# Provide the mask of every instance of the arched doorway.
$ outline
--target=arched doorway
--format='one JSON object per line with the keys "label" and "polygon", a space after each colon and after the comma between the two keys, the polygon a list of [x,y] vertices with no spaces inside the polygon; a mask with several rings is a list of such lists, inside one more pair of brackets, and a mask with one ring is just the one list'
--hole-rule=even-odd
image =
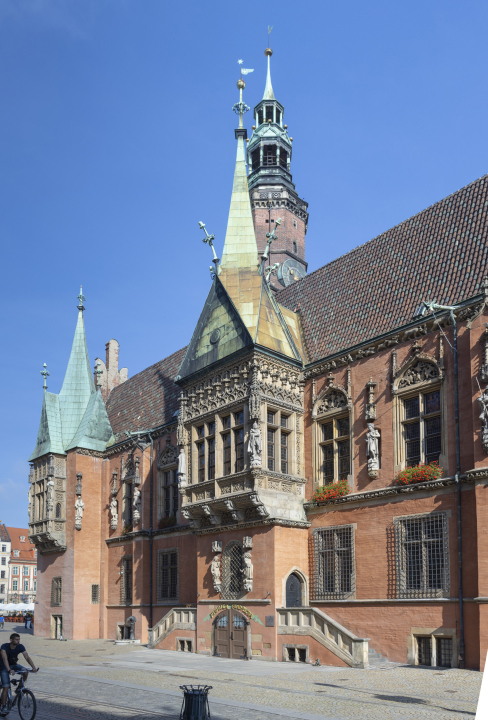
{"label": "arched doorway", "polygon": [[291,573],[288,577],[286,583],[286,607],[302,607],[302,583],[300,579],[297,574]]}
{"label": "arched doorway", "polygon": [[248,631],[249,621],[240,613],[232,609],[228,609],[219,614],[214,621],[214,653],[222,657],[236,659],[248,659]]}

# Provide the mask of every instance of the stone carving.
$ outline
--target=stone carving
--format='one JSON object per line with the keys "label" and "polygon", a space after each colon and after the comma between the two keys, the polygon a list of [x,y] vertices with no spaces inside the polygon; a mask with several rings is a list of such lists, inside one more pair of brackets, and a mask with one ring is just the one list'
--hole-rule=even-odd
{"label": "stone carving", "polygon": [[185,451],[183,447],[181,447],[178,459],[178,464],[177,477],[179,485],[182,488],[186,487],[187,484],[186,457]]}
{"label": "stone carving", "polygon": [[250,463],[252,468],[257,467],[261,467],[262,463],[262,445],[261,430],[256,420],[255,420],[249,434],[248,452],[249,452],[251,459]]}
{"label": "stone carving", "polygon": [[177,457],[176,448],[172,445],[168,445],[165,449],[160,452],[158,459],[158,468],[160,468],[172,464],[176,463]]}
{"label": "stone carving", "polygon": [[116,499],[113,495],[110,503],[111,523],[111,529],[117,529],[118,523],[118,504]]}
{"label": "stone carving", "polygon": [[84,502],[79,494],[76,499],[75,506],[75,528],[80,531],[82,527],[82,521],[84,510]]}
{"label": "stone carving", "polygon": [[486,388],[478,399],[479,404],[480,402],[481,411],[480,415],[482,435],[482,441],[483,447],[486,453],[488,453],[488,388]]}
{"label": "stone carving", "polygon": [[366,408],[365,413],[366,421],[374,421],[376,418],[376,405],[374,397],[374,389],[377,384],[371,377],[369,381],[366,385],[368,393],[368,401],[366,404]]}
{"label": "stone carving", "polygon": [[226,500],[225,499],[224,504],[226,510],[230,515],[233,521],[237,521],[238,519],[238,514],[234,504],[232,500]]}
{"label": "stone carving", "polygon": [[243,554],[243,566],[242,570],[243,578],[243,587],[245,592],[250,592],[253,588],[253,567],[251,559],[251,552],[248,551]]}
{"label": "stone carving", "polygon": [[217,553],[221,553],[222,551],[222,541],[216,540],[215,539],[212,543],[212,552]]}
{"label": "stone carving", "polygon": [[221,554],[216,554],[213,559],[211,565],[211,572],[213,580],[213,584],[215,592],[220,593],[222,592],[221,567]]}
{"label": "stone carving", "polygon": [[202,508],[205,517],[209,520],[212,525],[215,525],[219,523],[220,518],[216,515],[214,513],[209,505],[203,505]]}
{"label": "stone carving", "polygon": [[136,617],[132,616],[131,616],[125,621],[125,625],[129,630],[129,640],[135,640],[135,629]]}
{"label": "stone carving", "polygon": [[46,487],[47,487],[47,513],[50,514],[53,512],[54,506],[54,489],[55,485],[54,480],[51,475],[48,479]]}
{"label": "stone carving", "polygon": [[75,492],[77,496],[82,494],[82,473],[77,473],[76,476],[77,480]]}
{"label": "stone carving", "polygon": [[398,387],[403,388],[419,383],[439,378],[439,371],[436,365],[423,359],[419,359],[416,363],[407,369],[399,382]]}
{"label": "stone carving", "polygon": [[243,538],[243,546],[245,550],[251,550],[253,545],[253,541],[251,536],[247,536]]}
{"label": "stone carving", "polygon": [[488,324],[484,322],[485,330],[482,336],[481,341],[484,346],[483,355],[483,362],[480,366],[480,381],[484,383],[488,383]]}
{"label": "stone carving", "polygon": [[368,466],[368,473],[369,477],[375,478],[378,476],[379,466],[379,444],[380,432],[375,428],[373,423],[367,423],[368,431],[366,435],[366,454]]}
{"label": "stone carving", "polygon": [[112,482],[111,493],[112,495],[116,495],[118,490],[117,487],[118,472],[119,471],[115,470],[112,474]]}
{"label": "stone carving", "polygon": [[134,484],[133,495],[133,518],[134,524],[138,524],[140,520],[141,504],[141,492],[138,486]]}

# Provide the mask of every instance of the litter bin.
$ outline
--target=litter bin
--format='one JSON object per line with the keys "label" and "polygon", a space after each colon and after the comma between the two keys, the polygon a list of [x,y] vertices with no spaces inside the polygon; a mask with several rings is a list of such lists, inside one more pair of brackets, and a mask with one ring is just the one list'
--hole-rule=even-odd
{"label": "litter bin", "polygon": [[183,690],[183,702],[179,720],[210,720],[211,718],[208,702],[208,693],[212,686],[200,685],[183,685],[179,688]]}

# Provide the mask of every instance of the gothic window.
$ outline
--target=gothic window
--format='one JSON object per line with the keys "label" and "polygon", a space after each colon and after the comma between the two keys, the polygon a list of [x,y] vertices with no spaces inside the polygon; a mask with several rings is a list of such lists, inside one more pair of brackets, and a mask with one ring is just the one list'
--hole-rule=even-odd
{"label": "gothic window", "polygon": [[243,585],[243,549],[239,542],[235,541],[231,541],[226,546],[222,555],[222,597],[225,599],[238,599],[244,594]]}
{"label": "gothic window", "polygon": [[439,460],[441,452],[441,412],[440,389],[429,392],[416,394],[403,399],[404,418],[403,423],[403,433],[405,445],[405,461],[407,466],[412,466],[423,462],[428,463]]}
{"label": "gothic window", "polygon": [[130,604],[132,601],[133,575],[132,556],[126,556],[122,558],[121,567],[121,580],[120,584],[121,596],[121,604]]}
{"label": "gothic window", "polygon": [[267,414],[267,466],[269,470],[275,471],[287,474],[291,471],[290,465],[291,427],[291,416],[285,413],[268,409]]}
{"label": "gothic window", "polygon": [[213,421],[207,424],[207,442],[208,464],[208,479],[215,479],[215,451],[216,447],[215,430],[215,422]]}
{"label": "gothic window", "polygon": [[354,525],[346,525],[319,529],[313,531],[314,560],[314,579],[312,592],[314,600],[335,599],[345,599],[351,596],[355,590],[355,568]]}
{"label": "gothic window", "polygon": [[243,411],[234,412],[234,436],[235,458],[235,472],[241,472],[244,468],[244,415]]}
{"label": "gothic window", "polygon": [[178,509],[178,494],[177,471],[175,467],[159,471],[159,518],[167,518],[172,516],[176,516]]}
{"label": "gothic window", "polygon": [[291,573],[288,577],[286,581],[286,607],[302,607],[302,583],[300,579],[296,573]]}
{"label": "gothic window", "polygon": [[62,577],[55,577],[52,579],[51,590],[51,606],[62,606]]}
{"label": "gothic window", "polygon": [[178,599],[178,553],[175,548],[170,550],[161,550],[158,552],[157,579],[157,596],[158,602],[163,602],[169,600],[173,601]]}
{"label": "gothic window", "polygon": [[205,435],[205,425],[201,425],[196,428],[196,431],[198,440],[196,444],[198,463],[198,482],[202,482],[206,480],[205,473],[205,443],[204,439]]}
{"label": "gothic window", "polygon": [[128,525],[132,523],[132,482],[123,482],[123,518],[124,524]]}
{"label": "gothic window", "polygon": [[55,514],[56,519],[62,518],[61,517],[61,503],[57,503],[56,505]]}
{"label": "gothic window", "polygon": [[400,598],[421,597],[446,597],[449,592],[449,563],[447,518],[445,513],[434,513],[430,514],[406,516],[394,518],[396,555],[397,593]]}
{"label": "gothic window", "polygon": [[349,416],[345,415],[328,421],[320,423],[319,437],[319,441],[321,452],[321,479],[324,484],[339,480],[346,479],[351,470],[350,453],[350,431]]}

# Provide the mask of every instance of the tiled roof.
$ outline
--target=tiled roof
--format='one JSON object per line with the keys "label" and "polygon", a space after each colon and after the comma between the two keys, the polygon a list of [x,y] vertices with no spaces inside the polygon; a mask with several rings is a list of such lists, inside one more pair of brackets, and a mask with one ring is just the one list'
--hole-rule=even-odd
{"label": "tiled roof", "polygon": [[185,347],[139,373],[112,390],[107,400],[106,407],[112,429],[115,436],[126,431],[135,431],[148,429],[162,425],[171,421],[179,406],[179,399],[180,389],[173,383],[185,353]]}
{"label": "tiled roof", "polygon": [[488,267],[487,221],[488,199],[488,174],[361,246],[331,262],[278,293],[277,298],[280,303],[294,310],[298,308],[302,323],[306,347],[311,362],[353,346],[409,322],[423,299],[435,300],[441,304],[453,304],[477,294]]}
{"label": "tiled roof", "polygon": [[[35,553],[35,545],[30,542],[28,537],[29,529],[6,527],[11,539],[11,559],[14,561],[25,561],[36,562]],[[20,551],[18,556],[14,557],[13,553],[14,549]],[[20,539],[21,535],[26,539],[23,543]]]}
{"label": "tiled roof", "polygon": [[8,533],[7,529],[4,524],[0,524],[0,541],[5,542],[10,542],[10,537]]}

